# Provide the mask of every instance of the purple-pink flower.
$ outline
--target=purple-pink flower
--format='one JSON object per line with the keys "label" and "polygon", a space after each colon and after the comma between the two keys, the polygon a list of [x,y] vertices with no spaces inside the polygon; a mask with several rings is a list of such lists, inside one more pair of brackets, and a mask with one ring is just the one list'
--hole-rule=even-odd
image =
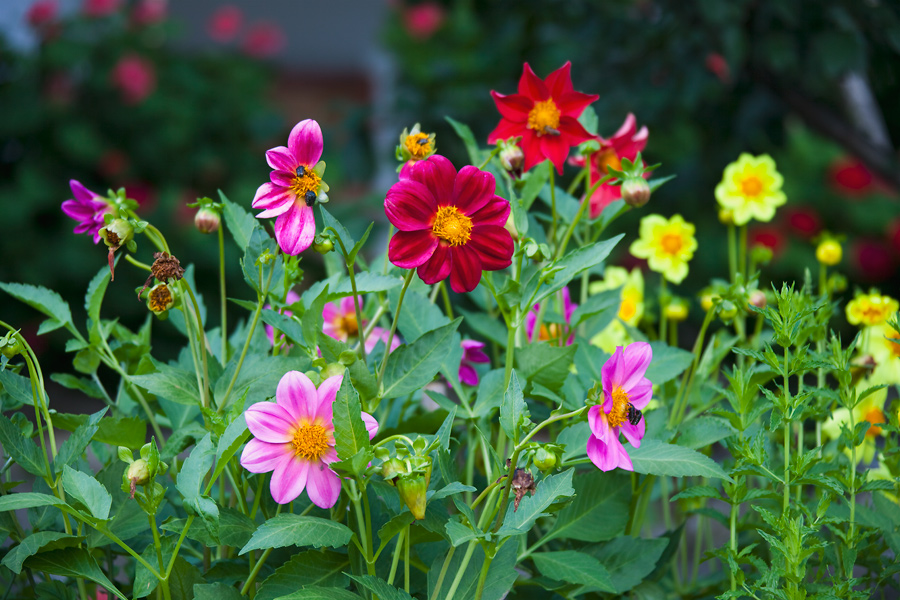
{"label": "purple-pink flower", "polygon": [[[559,331],[559,324],[542,322],[536,341],[551,341],[558,340],[563,332]],[[540,304],[536,304],[526,316],[526,331],[529,341],[534,341],[535,333],[534,331],[537,324],[537,319],[540,313]],[[568,288],[563,288],[562,292],[563,308],[563,316],[567,327],[571,322],[571,317],[577,306],[572,302]],[[566,340],[566,345],[570,345],[574,339],[574,334]]]}
{"label": "purple-pink flower", "polygon": [[[317,390],[306,374],[291,370],[282,377],[276,391],[276,403],[260,402],[249,407],[245,413],[248,428],[255,438],[248,442],[241,456],[241,465],[252,473],[264,473],[272,471],[270,489],[273,499],[280,504],[290,503],[305,490],[313,504],[324,509],[334,506],[340,495],[341,479],[328,465],[338,460],[335,444],[332,406],[342,382],[342,376],[335,376],[325,380]],[[362,417],[371,440],[377,432],[379,426],[372,416],[364,412]]]}
{"label": "purple-pink flower", "polygon": [[609,360],[602,366],[601,372],[604,402],[590,408],[588,414],[591,435],[587,444],[587,456],[602,472],[620,468],[633,471],[632,461],[618,437],[621,432],[632,446],[638,448],[645,433],[645,422],[639,411],[646,407],[652,396],[652,384],[644,375],[652,359],[652,350],[647,342],[635,342],[624,348],[619,346]]}
{"label": "purple-pink flower", "polygon": [[74,229],[74,233],[87,233],[92,235],[95,244],[99,243],[100,239],[99,231],[104,225],[103,215],[113,211],[113,205],[103,197],[89,190],[76,180],[70,180],[70,185],[74,198],[64,201],[61,206],[62,211],[69,217],[79,222]]}
{"label": "purple-pink flower", "polygon": [[482,351],[486,344],[473,340],[462,340],[461,344],[463,352],[458,374],[460,382],[470,386],[476,386],[479,382],[479,376],[473,365],[477,363],[490,363],[490,358]]}
{"label": "purple-pink flower", "polygon": [[[359,337],[361,329],[365,329],[367,323],[363,319],[362,326],[358,322],[352,296],[343,298],[337,303],[332,302],[324,304],[323,311],[323,333],[337,340],[346,342]],[[386,345],[390,336],[388,330],[375,326],[365,340],[365,352],[370,354],[381,340]],[[391,342],[390,351],[396,350],[402,344],[396,334]],[[359,302],[360,314],[363,310],[363,301],[360,296]]]}
{"label": "purple-pink flower", "polygon": [[307,119],[296,124],[289,136],[287,147],[281,146],[266,151],[266,160],[271,168],[270,181],[259,186],[252,203],[253,208],[265,209],[256,218],[277,217],[275,225],[275,235],[280,247],[286,254],[297,255],[311,245],[315,236],[315,223],[313,207],[317,200],[323,199],[329,188],[321,178],[326,164],[320,161],[323,149],[323,140],[321,128],[315,120]]}

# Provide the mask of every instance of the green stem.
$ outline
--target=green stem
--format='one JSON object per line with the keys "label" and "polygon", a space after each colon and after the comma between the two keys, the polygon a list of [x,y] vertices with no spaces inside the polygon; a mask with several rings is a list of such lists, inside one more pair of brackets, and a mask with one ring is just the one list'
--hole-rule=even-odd
{"label": "green stem", "polygon": [[[730,547],[732,555],[736,560],[737,552],[737,547],[736,524],[738,508],[738,504],[732,504],[730,511]],[[730,589],[734,592],[736,589],[736,580],[733,572],[730,572]]]}
{"label": "green stem", "polygon": [[[331,229],[335,233],[334,237],[337,241],[339,245],[347,267],[350,281],[357,324],[357,328],[362,327],[363,322],[360,302],[355,277],[355,267],[354,269],[355,260],[351,262],[348,252],[337,232]],[[362,361],[366,363],[365,337],[360,339],[359,349]],[[385,350],[385,357],[389,353],[387,348],[390,348],[390,341]]]}
{"label": "green stem", "polygon": [[410,527],[408,524],[406,528],[404,562],[404,590],[409,594],[410,586],[410,550],[411,546]]}
{"label": "green stem", "polygon": [[152,271],[151,266],[144,263],[135,259],[129,254],[125,254],[125,259],[132,264],[140,269],[148,271]]}
{"label": "green stem", "polygon": [[393,319],[388,339],[386,344],[381,366],[380,366],[376,384],[376,390],[380,397],[382,391],[381,388],[390,352],[389,352],[396,330],[398,323],[403,301],[407,290],[415,272],[415,269],[410,269],[407,274],[400,292],[396,309]]}
{"label": "green stem", "polygon": [[440,283],[441,289],[441,293],[444,304],[446,316],[451,320],[454,320],[454,315],[448,291],[447,291],[445,283],[442,280]]}
{"label": "green stem", "polygon": [[476,591],[475,600],[480,600],[482,599],[486,577],[492,562],[493,556],[487,555],[484,560],[477,584]]}
{"label": "green stem", "polygon": [[728,236],[727,246],[728,250],[728,260],[730,277],[730,281],[732,284],[736,281],[737,266],[736,247],[737,243],[735,226],[733,222],[729,222],[727,226]]}
{"label": "green stem", "polygon": [[659,294],[659,307],[660,311],[659,334],[659,340],[665,341],[666,337],[665,334],[667,327],[667,322],[666,307],[668,300],[667,281],[664,275],[661,275]]}
{"label": "green stem", "polygon": [[791,403],[791,399],[789,389],[789,348],[785,347],[783,381],[786,411],[783,416],[784,420],[783,435],[784,433],[784,480],[783,503],[783,512],[786,516],[789,507],[790,481],[789,465],[790,461],[790,417],[792,416]]}
{"label": "green stem", "polygon": [[224,226],[219,226],[218,231],[219,261],[220,297],[221,325],[220,333],[222,346],[222,366],[226,365],[229,360],[227,326],[227,306],[226,285],[225,264],[224,241]]}
{"label": "green stem", "polygon": [[[594,191],[601,185],[611,178],[606,176],[594,184],[586,193],[585,199],[581,203],[577,212],[573,220],[569,225],[564,235],[561,243],[556,249],[554,256],[554,260],[558,260],[565,250],[574,232],[576,227],[590,203],[590,198]],[[551,171],[552,173],[552,164]]]}
{"label": "green stem", "polygon": [[466,552],[462,560],[459,568],[448,592],[445,600],[452,600],[465,572],[477,544],[474,540],[469,543]]}
{"label": "green stem", "polygon": [[676,397],[676,401],[672,410],[669,415],[668,428],[672,429],[675,425],[680,423],[684,415],[689,397],[689,392],[693,384],[694,376],[696,372],[702,352],[704,340],[707,329],[711,322],[715,314],[715,308],[713,305],[707,312],[693,348],[693,361],[690,369],[683,374],[679,390],[680,394]]}
{"label": "green stem", "polygon": [[393,583],[399,561],[400,556],[403,545],[404,538],[407,532],[407,528],[404,528],[399,534],[396,539],[396,543],[393,555],[392,562],[387,582],[389,585],[393,585]]}
{"label": "green stem", "polygon": [[748,252],[747,243],[747,225],[740,225],[739,234],[740,240],[738,250],[738,264],[739,272],[743,274],[744,283],[746,283],[749,276],[746,271],[747,250]]}
{"label": "green stem", "polygon": [[247,595],[250,588],[255,581],[258,574],[268,557],[274,548],[267,548],[260,557],[254,566],[247,580],[241,590],[241,595]]}
{"label": "green stem", "polygon": [[484,162],[478,167],[480,170],[484,170],[490,162],[500,151],[500,146],[496,146]]}
{"label": "green stem", "polygon": [[[161,542],[156,521],[154,515],[147,514],[147,516],[153,536],[154,544],[157,556],[159,568],[162,569],[163,561]],[[160,577],[159,580],[165,600],[171,600],[171,592],[168,579]]]}
{"label": "green stem", "polygon": [[431,600],[436,600],[440,597],[439,595],[443,582],[456,549],[456,547],[451,547],[444,561],[433,591],[432,593]]}

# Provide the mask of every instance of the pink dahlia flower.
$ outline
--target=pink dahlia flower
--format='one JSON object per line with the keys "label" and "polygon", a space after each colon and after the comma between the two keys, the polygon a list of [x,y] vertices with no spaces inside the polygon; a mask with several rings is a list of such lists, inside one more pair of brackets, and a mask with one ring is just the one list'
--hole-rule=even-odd
{"label": "pink dahlia flower", "polygon": [[286,254],[297,255],[311,245],[315,236],[315,223],[313,207],[317,199],[325,199],[328,186],[321,178],[326,164],[320,161],[323,149],[323,140],[321,128],[315,120],[307,119],[296,124],[290,133],[287,147],[281,146],[266,151],[266,160],[271,168],[270,181],[261,185],[255,195],[251,207],[264,209],[256,218],[276,218],[275,233],[279,246]]}
{"label": "pink dahlia flower", "polygon": [[[621,171],[621,159],[626,158],[633,162],[639,152],[645,148],[648,137],[648,130],[645,125],[638,130],[635,116],[629,113],[620,129],[609,139],[600,138],[601,148],[590,156],[589,169],[589,185],[593,185],[603,177],[607,175],[609,166]],[[604,208],[617,199],[621,198],[621,186],[615,186],[605,182],[593,192],[590,201],[590,218],[595,218],[601,214]],[[582,167],[586,165],[586,160],[583,156],[572,160],[572,164]]]}
{"label": "pink dahlia flower", "polygon": [[[338,460],[335,446],[332,406],[342,381],[342,375],[326,379],[317,390],[308,377],[297,371],[290,371],[283,376],[276,389],[276,403],[260,402],[249,407],[245,413],[248,428],[255,438],[248,442],[241,456],[241,465],[253,474],[273,471],[270,488],[273,499],[280,504],[289,503],[299,496],[305,489],[311,501],[323,510],[334,506],[340,494],[341,478],[327,466]],[[370,414],[361,413],[371,440],[377,432],[378,424]]]}
{"label": "pink dahlia flower", "polygon": [[56,0],[39,0],[30,6],[26,14],[26,18],[29,24],[34,27],[41,27],[49,24],[56,20],[58,13],[58,6]]}
{"label": "pink dahlia flower", "polygon": [[[337,340],[346,342],[359,337],[361,329],[365,329],[367,322],[363,321],[362,326],[358,323],[352,296],[343,298],[338,302],[326,303],[323,308],[323,333]],[[390,331],[379,327],[373,327],[365,342],[365,351],[370,354],[380,340],[387,346]],[[399,337],[395,335],[391,342],[390,351],[396,350],[401,344]],[[360,313],[363,309],[362,297],[360,298]]]}
{"label": "pink dahlia flower", "polygon": [[70,185],[74,198],[64,201],[61,206],[62,211],[69,217],[79,222],[74,229],[74,233],[87,233],[93,236],[94,244],[99,243],[100,239],[99,231],[104,225],[103,215],[112,212],[113,208],[108,200],[84,187],[81,183],[75,180],[70,180]]}
{"label": "pink dahlia flower", "polygon": [[493,144],[500,140],[522,136],[520,145],[524,153],[524,171],[549,158],[561,175],[570,148],[594,137],[577,120],[588,105],[597,100],[600,96],[581,93],[574,90],[570,76],[571,62],[566,62],[562,67],[553,72],[545,80],[539,79],[526,62],[515,94],[506,95],[490,91],[501,117],[500,124],[488,135],[488,143]]}
{"label": "pink dahlia flower", "polygon": [[477,363],[490,363],[490,358],[482,351],[486,344],[473,340],[462,340],[461,345],[463,350],[463,354],[459,369],[459,381],[470,386],[477,386],[479,382],[479,376],[473,365]]}
{"label": "pink dahlia flower", "polygon": [[385,211],[390,222],[399,230],[389,242],[389,257],[392,263],[403,269],[417,268],[418,275],[426,284],[433,284],[450,277],[450,288],[457,293],[470,292],[477,287],[483,270],[498,270],[510,266],[514,248],[512,237],[504,227],[510,211],[509,203],[495,194],[495,181],[492,175],[473,166],[465,166],[458,173],[449,160],[438,154],[411,165],[407,175],[391,187],[385,198]]}
{"label": "pink dahlia flower", "polygon": [[620,345],[601,369],[604,402],[589,408],[588,419],[592,435],[587,442],[587,453],[592,462],[602,471],[609,471],[618,467],[627,470],[633,470],[632,462],[619,437],[619,432],[637,449],[645,433],[645,421],[639,411],[647,406],[652,396],[652,383],[643,376],[652,359],[652,350],[647,342],[634,342],[623,349]]}
{"label": "pink dahlia flower", "polygon": [[[559,329],[559,325],[555,323],[542,323],[539,333],[537,337],[537,341],[550,341],[559,339],[560,335]],[[526,316],[526,331],[529,341],[534,341],[534,332],[540,310],[540,304],[536,304]],[[566,324],[570,325],[571,321],[571,317],[577,305],[572,302],[568,288],[563,288],[562,292],[563,306],[563,316]],[[573,341],[574,335],[567,340],[566,345],[570,345]]]}
{"label": "pink dahlia flower", "polygon": [[[390,337],[390,331],[387,329],[375,326],[367,337],[365,343],[365,350],[367,354],[371,354],[375,349],[379,341],[380,341],[386,346]],[[397,349],[401,344],[400,336],[395,333],[395,334],[391,341],[389,353]]]}

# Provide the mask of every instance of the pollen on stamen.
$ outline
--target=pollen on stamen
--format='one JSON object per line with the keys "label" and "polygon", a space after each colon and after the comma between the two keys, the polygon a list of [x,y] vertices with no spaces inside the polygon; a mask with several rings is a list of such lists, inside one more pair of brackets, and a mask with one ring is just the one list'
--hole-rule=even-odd
{"label": "pollen on stamen", "polygon": [[298,428],[295,432],[291,443],[297,456],[308,461],[315,461],[320,459],[329,448],[328,439],[328,435],[324,428],[320,425],[306,424]]}

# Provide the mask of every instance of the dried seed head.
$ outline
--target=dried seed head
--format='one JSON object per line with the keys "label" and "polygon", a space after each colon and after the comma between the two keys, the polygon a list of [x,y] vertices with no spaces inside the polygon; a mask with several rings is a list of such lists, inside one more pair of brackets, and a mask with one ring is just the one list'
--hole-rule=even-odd
{"label": "dried seed head", "polygon": [[155,260],[151,267],[151,275],[161,282],[167,282],[171,279],[178,280],[182,279],[185,269],[181,267],[179,259],[165,252],[154,253]]}
{"label": "dried seed head", "polygon": [[148,308],[154,313],[159,314],[164,312],[174,306],[175,299],[169,287],[165,283],[160,283],[153,287],[148,294]]}

